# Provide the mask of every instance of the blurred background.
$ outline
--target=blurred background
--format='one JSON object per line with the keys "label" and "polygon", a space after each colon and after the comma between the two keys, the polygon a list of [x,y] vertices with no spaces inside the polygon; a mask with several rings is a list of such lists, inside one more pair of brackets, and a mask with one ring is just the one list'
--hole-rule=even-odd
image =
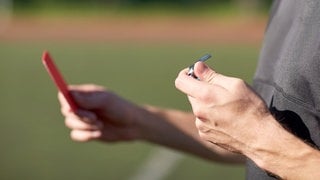
{"label": "blurred background", "polygon": [[69,131],[65,126],[56,97],[57,91],[43,67],[40,59],[43,50],[49,50],[69,84],[94,83],[102,85],[131,101],[140,104],[148,104],[185,110],[191,110],[186,97],[174,88],[174,79],[180,70],[188,66],[205,53],[210,53],[214,56],[207,63],[221,73],[242,78],[251,83],[263,36],[271,1],[267,0],[126,0],[0,0],[0,152],[0,179],[11,180],[38,180],[74,179],[81,180],[94,179],[128,180],[229,179],[245,179],[245,169],[241,166],[231,166],[209,162],[191,155],[173,151],[159,146],[142,142],[103,144],[97,142],[77,143],[70,140]]}

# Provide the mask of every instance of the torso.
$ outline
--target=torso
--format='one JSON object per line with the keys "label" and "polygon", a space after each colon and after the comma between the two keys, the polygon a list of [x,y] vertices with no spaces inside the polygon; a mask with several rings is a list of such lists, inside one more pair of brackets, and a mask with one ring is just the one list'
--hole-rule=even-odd
{"label": "torso", "polygon": [[[276,0],[272,9],[270,20],[266,33],[264,45],[261,52],[260,58],[254,80],[254,88],[263,98],[269,106],[279,122],[290,131],[305,141],[315,146],[320,147],[320,0]],[[248,161],[247,175],[248,179],[274,179],[266,173],[258,168],[250,161]]]}

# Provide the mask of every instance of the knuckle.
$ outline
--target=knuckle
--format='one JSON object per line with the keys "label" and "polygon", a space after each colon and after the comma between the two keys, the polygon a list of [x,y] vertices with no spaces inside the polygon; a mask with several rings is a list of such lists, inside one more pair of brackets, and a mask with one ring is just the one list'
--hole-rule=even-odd
{"label": "knuckle", "polygon": [[205,125],[203,121],[197,118],[195,123],[198,130],[198,131],[203,133],[208,131],[208,129]]}
{"label": "knuckle", "polygon": [[180,86],[181,88],[181,79],[179,77],[175,79],[175,87],[179,89]]}
{"label": "knuckle", "polygon": [[67,114],[66,109],[67,108],[61,107],[60,110],[61,114],[65,116]]}
{"label": "knuckle", "polygon": [[71,115],[71,111],[68,109],[71,109],[65,106],[62,106],[60,109],[62,115],[65,116],[70,116]]}
{"label": "knuckle", "polygon": [[87,92],[94,91],[104,91],[105,89],[105,87],[94,84],[84,84],[77,87],[79,87],[84,91],[89,91]]}
{"label": "knuckle", "polygon": [[202,125],[202,122],[197,118],[195,122],[195,124],[198,130],[199,130]]}
{"label": "knuckle", "polygon": [[237,89],[240,88],[242,88],[245,84],[244,80],[237,78],[233,78],[233,87]]}
{"label": "knuckle", "polygon": [[206,135],[205,137],[205,134],[200,131],[198,133],[201,139],[205,139]]}
{"label": "knuckle", "polygon": [[205,76],[206,81],[209,82],[213,82],[214,78],[219,75],[215,72],[216,71],[210,70]]}
{"label": "knuckle", "polygon": [[73,126],[72,119],[68,118],[66,118],[64,122],[66,127],[70,128],[71,129],[75,128]]}
{"label": "knuckle", "polygon": [[193,110],[194,115],[197,117],[202,117],[203,116],[203,112],[201,108],[197,107],[194,107]]}
{"label": "knuckle", "polygon": [[175,80],[175,87],[179,89],[183,86],[184,82],[183,81],[184,78],[183,78],[185,75],[187,70],[183,70],[181,71],[180,71],[176,79]]}
{"label": "knuckle", "polygon": [[198,133],[200,138],[205,141],[211,141],[209,135],[208,137],[207,133],[202,132],[198,131],[200,132]]}
{"label": "knuckle", "polygon": [[210,100],[210,98],[212,91],[211,93],[211,88],[205,88],[201,90],[201,93],[199,93],[199,97],[198,97],[201,101],[206,102]]}

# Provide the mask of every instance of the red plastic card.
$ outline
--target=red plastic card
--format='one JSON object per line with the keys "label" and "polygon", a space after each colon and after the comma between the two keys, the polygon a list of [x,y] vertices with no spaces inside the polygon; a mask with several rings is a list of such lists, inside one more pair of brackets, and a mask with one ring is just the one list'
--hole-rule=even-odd
{"label": "red plastic card", "polygon": [[58,89],[63,95],[68,103],[71,111],[76,112],[78,108],[68,89],[67,85],[58,69],[54,63],[52,59],[47,51],[44,51],[42,57],[42,61],[47,70]]}

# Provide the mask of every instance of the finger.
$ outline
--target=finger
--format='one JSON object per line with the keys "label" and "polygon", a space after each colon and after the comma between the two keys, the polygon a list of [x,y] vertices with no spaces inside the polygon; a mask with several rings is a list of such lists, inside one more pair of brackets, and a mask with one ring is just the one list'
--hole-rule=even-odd
{"label": "finger", "polygon": [[195,124],[195,125],[197,128],[199,132],[207,132],[211,131],[208,129],[210,129],[206,124],[207,120],[202,119],[198,117],[196,117]]}
{"label": "finger", "polygon": [[[82,85],[69,85],[68,88],[75,102],[80,108],[87,109],[95,109],[92,107],[96,107],[100,105],[102,101],[99,97],[101,97],[104,93],[102,92],[105,92],[105,88],[101,86],[90,84],[84,84]],[[64,97],[61,93],[58,93],[58,98],[62,108],[62,109],[63,114],[66,110],[70,109],[69,105]],[[100,101],[97,101],[97,99],[100,99]],[[68,113],[67,110],[66,113]]]}
{"label": "finger", "polygon": [[71,95],[73,96],[75,100],[77,105],[84,109],[93,110],[101,108],[105,102],[108,97],[108,93],[107,93],[100,91],[71,91]]}
{"label": "finger", "polygon": [[94,131],[80,130],[72,130],[70,134],[71,137],[74,141],[85,142],[92,140],[94,140],[98,139],[102,136],[102,132],[98,130]]}
{"label": "finger", "polygon": [[217,98],[217,96],[221,95],[221,93],[225,93],[226,89],[218,85],[212,84],[207,83],[209,82],[200,81],[191,77],[187,75],[185,70],[184,70],[179,73],[179,74],[175,81],[175,85],[177,89],[178,89],[189,96],[199,99],[204,100],[213,100]]}
{"label": "finger", "polygon": [[[188,99],[192,107],[192,111],[195,117],[201,119],[199,120],[203,120],[204,122],[211,118],[212,110],[213,109],[209,108],[208,109],[208,104],[202,100],[199,101],[199,100],[189,96],[188,95]],[[220,103],[218,102],[209,102],[210,104],[209,106],[212,107],[213,107],[215,103]]]}
{"label": "finger", "polygon": [[195,62],[195,66],[194,68],[195,74],[199,79],[204,81],[207,82],[212,83],[215,81],[213,81],[216,76],[220,74],[217,73],[212,69],[208,67],[205,63],[201,62],[197,62],[196,64]]}
{"label": "finger", "polygon": [[78,110],[76,115],[83,121],[87,123],[89,123],[93,124],[99,121],[97,115],[93,112],[85,110]]}
{"label": "finger", "polygon": [[65,116],[67,116],[74,113],[75,112],[70,111],[70,107],[68,102],[67,102],[65,98],[60,91],[59,93],[58,91],[58,99],[61,106],[61,113]]}
{"label": "finger", "polygon": [[106,124],[104,129],[103,129],[101,138],[106,141],[110,142],[123,141],[129,141],[134,140],[139,138],[139,136],[136,131],[136,130],[132,129],[134,128],[116,126],[111,124]]}
{"label": "finger", "polygon": [[179,72],[177,79],[176,77],[175,84],[176,88],[183,92],[184,93],[190,96],[194,97],[195,92],[197,92],[202,85],[203,83],[195,79],[194,78],[187,75],[187,69],[185,69]]}
{"label": "finger", "polygon": [[68,128],[72,129],[85,130],[96,130],[104,128],[102,127],[102,123],[87,123],[80,119],[75,116],[67,116],[65,120],[65,124]]}
{"label": "finger", "polygon": [[211,84],[218,85],[228,90],[232,89],[232,87],[237,79],[238,78],[230,77],[226,76],[218,73],[202,62],[197,62],[195,65],[195,75],[201,80],[207,82]]}
{"label": "finger", "polygon": [[70,91],[88,92],[99,91],[105,91],[106,89],[102,86],[97,85],[93,84],[83,84],[81,85],[69,85],[68,88]]}

